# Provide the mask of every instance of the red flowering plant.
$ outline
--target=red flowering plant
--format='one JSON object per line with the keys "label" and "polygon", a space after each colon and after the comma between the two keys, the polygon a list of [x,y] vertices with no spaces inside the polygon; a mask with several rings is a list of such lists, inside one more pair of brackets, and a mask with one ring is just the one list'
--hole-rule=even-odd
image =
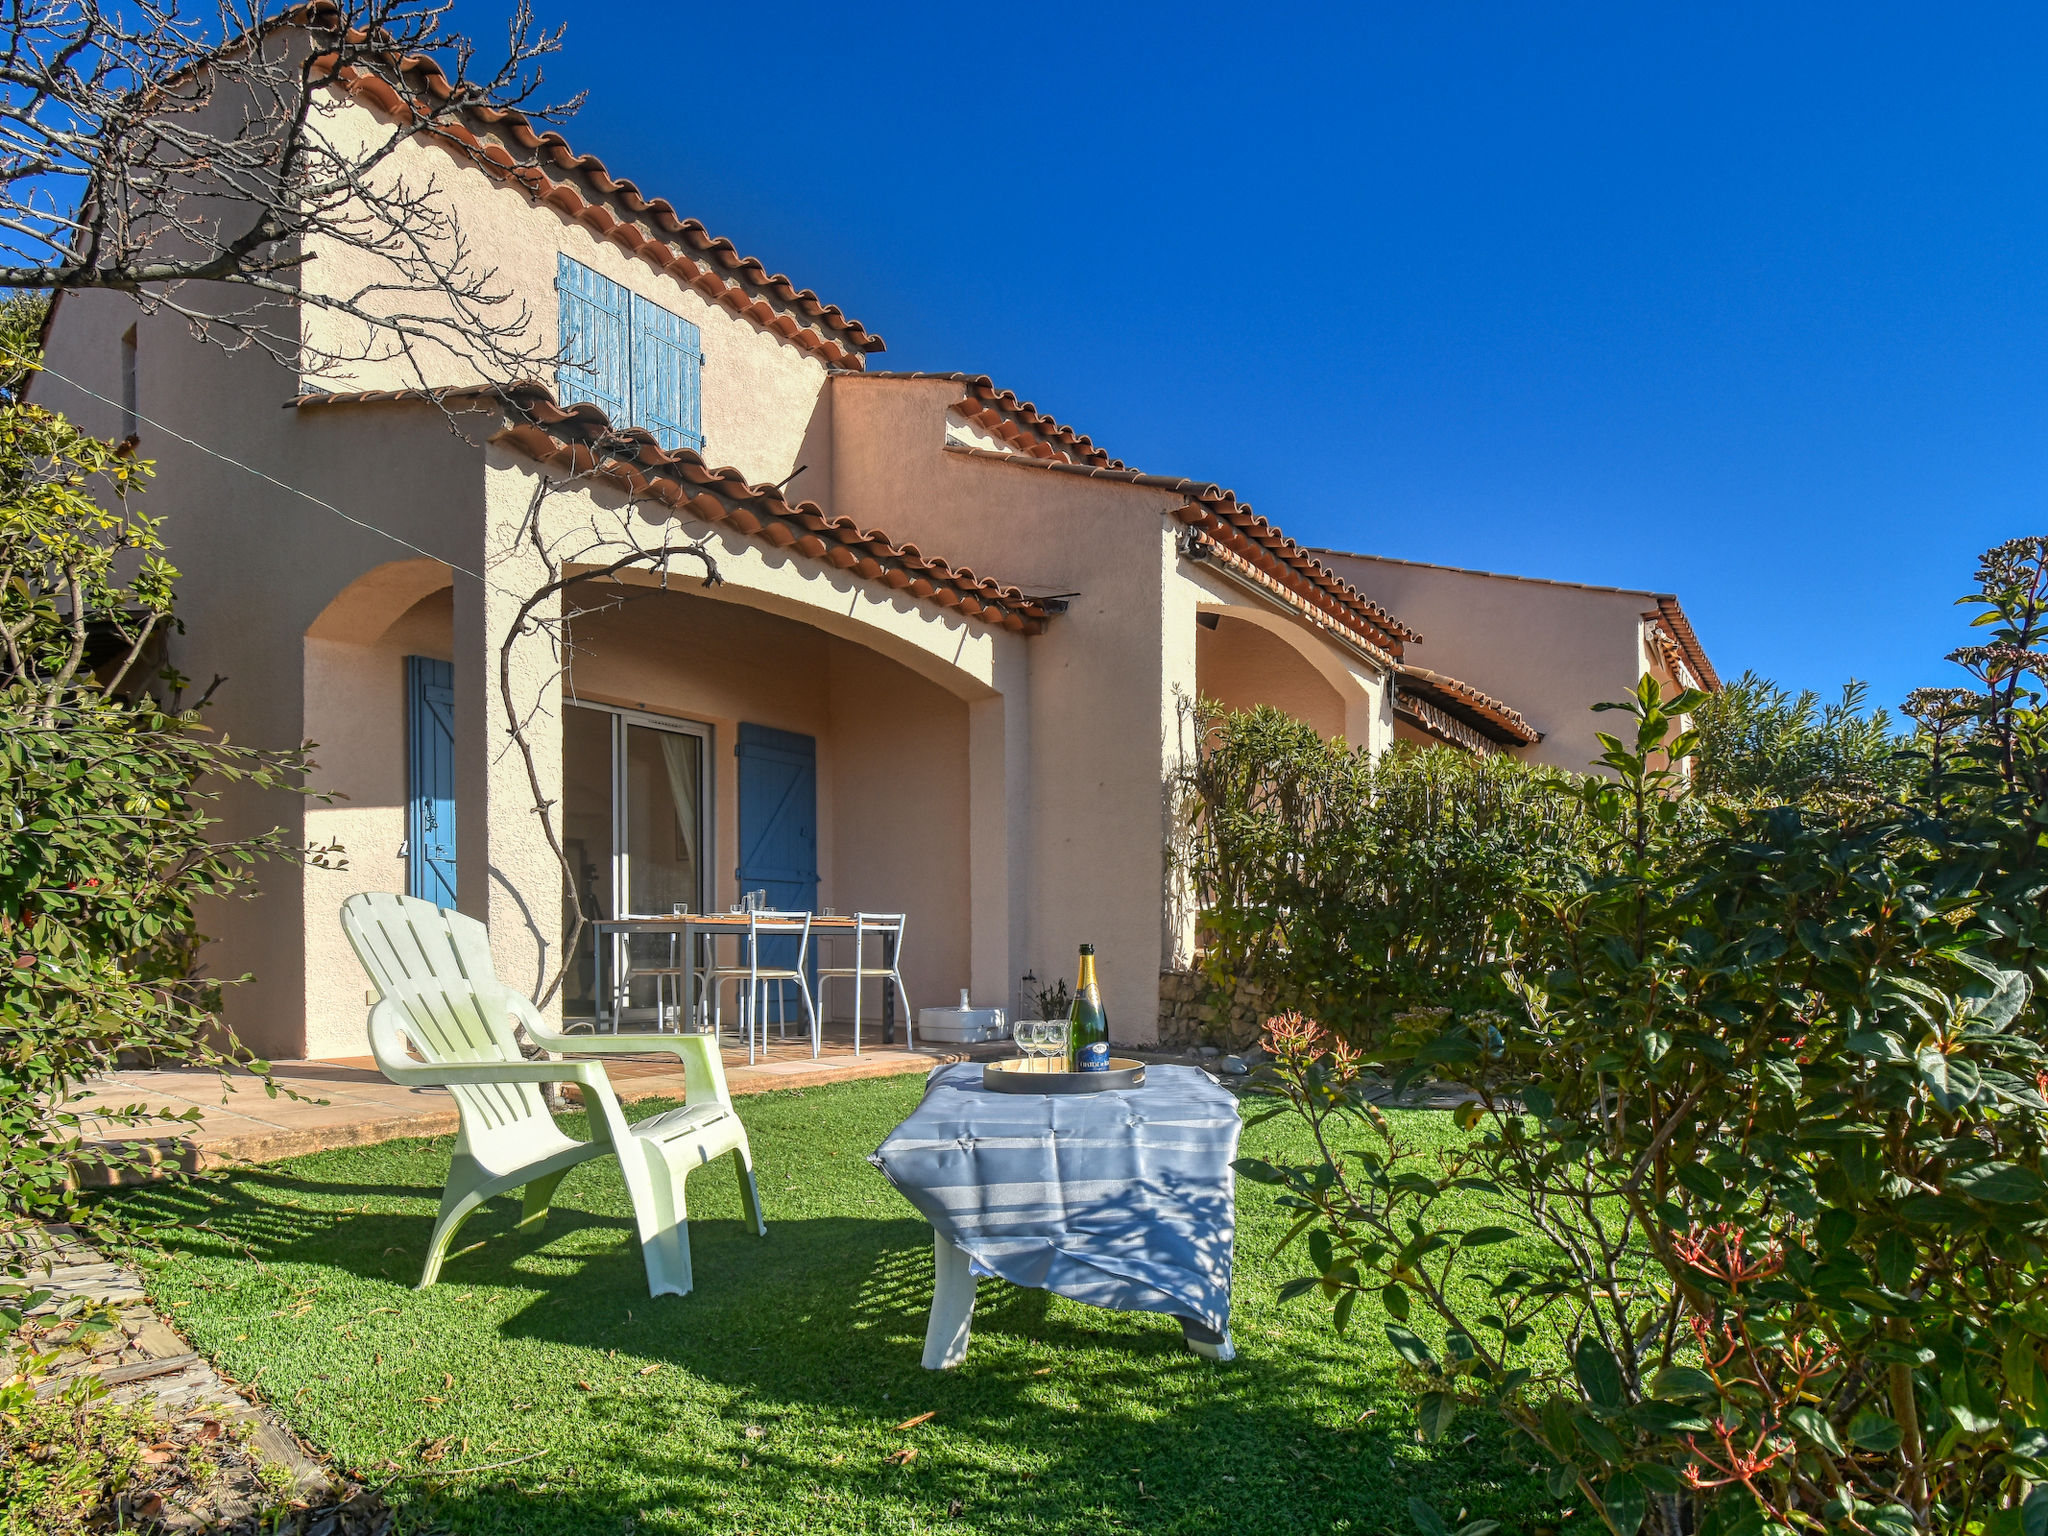
{"label": "red flowering plant", "polygon": [[[1573,790],[1602,835],[1586,859],[1514,901],[1492,962],[1515,1007],[1411,1009],[1384,1034],[1346,1048],[1297,1018],[1268,1027],[1270,1112],[1305,1118],[1318,1154],[1304,1165],[1241,1162],[1246,1177],[1276,1186],[1313,1271],[1285,1288],[1330,1299],[1341,1327],[1367,1302],[1415,1383],[1425,1439],[1479,1406],[1506,1418],[1512,1451],[1544,1469],[1554,1494],[1592,1508],[1618,1536],[1772,1536],[1821,1531],[2039,1536],[2048,1531],[2048,1196],[2042,1035],[2043,811],[2027,798],[2026,762],[2006,770],[1993,743],[1980,743],[1981,787],[1934,786],[1900,802],[1827,809],[1701,807],[1681,766],[1696,744],[1683,726],[1699,695],[1663,698],[1650,683],[1620,706],[1633,732],[1603,737],[1606,775]],[[1467,1089],[1450,1151],[1372,1101],[1431,1079]]]}

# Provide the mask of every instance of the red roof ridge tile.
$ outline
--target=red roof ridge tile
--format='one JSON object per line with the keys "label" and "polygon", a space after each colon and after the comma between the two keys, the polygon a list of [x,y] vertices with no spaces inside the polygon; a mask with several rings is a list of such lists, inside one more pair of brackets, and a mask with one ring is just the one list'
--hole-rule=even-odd
{"label": "red roof ridge tile", "polygon": [[1176,518],[1266,575],[1296,599],[1338,623],[1369,646],[1398,662],[1404,643],[1419,643],[1423,637],[1349,584],[1225,488],[1211,482],[1039,458],[950,443],[945,450],[965,456],[1170,491],[1188,498],[1188,505],[1174,510]]}
{"label": "red roof ridge tile", "polygon": [[858,370],[858,376],[878,379],[950,381],[966,386],[967,396],[952,407],[969,420],[1027,452],[1035,445],[1075,455],[1081,461],[1104,468],[1121,469],[1129,467],[1073,428],[1061,423],[1011,391],[998,388],[988,375],[963,372],[935,372],[900,370]]}
{"label": "red roof ridge tile", "polygon": [[[546,383],[523,379],[504,386],[474,385],[439,389],[401,389],[303,393],[285,402],[286,408],[299,410],[379,403],[466,403],[503,410],[509,425],[491,436],[541,463],[568,462],[578,474],[600,476],[637,494],[653,496],[673,509],[845,569],[1017,633],[1040,634],[1057,607],[1009,585],[923,555],[914,544],[896,545],[881,531],[860,532],[851,518],[830,519],[815,502],[788,503],[777,486],[752,484],[731,466],[714,468],[692,449],[665,450],[644,427],[615,428],[601,409],[586,402],[561,406]],[[836,562],[819,529],[846,529],[866,551]]]}
{"label": "red roof ridge tile", "polygon": [[[710,235],[699,221],[682,217],[665,199],[645,197],[633,181],[615,177],[598,157],[574,151],[559,131],[539,128],[518,108],[460,102],[463,121],[436,126],[431,136],[486,174],[522,186],[535,202],[546,203],[633,254],[645,257],[724,307],[822,356],[829,365],[860,371],[866,354],[885,350],[885,342],[843,311],[737,250],[730,240]],[[358,65],[330,71],[340,88],[389,116],[402,117],[409,108],[390,83]],[[436,61],[420,54],[392,60],[395,70],[444,103],[454,101],[454,88]],[[303,7],[301,24],[310,24],[318,5]],[[598,195],[594,199],[575,183],[580,180]]]}

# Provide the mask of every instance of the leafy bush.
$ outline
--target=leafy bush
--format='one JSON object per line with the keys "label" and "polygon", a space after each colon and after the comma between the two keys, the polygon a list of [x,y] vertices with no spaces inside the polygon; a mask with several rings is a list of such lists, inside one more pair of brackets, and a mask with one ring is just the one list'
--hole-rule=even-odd
{"label": "leafy bush", "polygon": [[1851,681],[1834,702],[1823,705],[1818,694],[1808,689],[1796,695],[1750,671],[1701,703],[1692,722],[1699,740],[1694,762],[1694,788],[1701,795],[1755,805],[1780,804],[1832,805],[1865,803],[1903,793],[1916,776],[1909,740],[1894,732],[1890,714],[1882,709],[1868,710],[1866,685]]}
{"label": "leafy bush", "polygon": [[[2048,1528],[2048,1295],[2043,1295],[2048,1064],[2040,1018],[2048,727],[2032,682],[2048,670],[2048,543],[2029,541],[1987,555],[1979,593],[1993,643],[1965,654],[1980,676],[1899,801],[1703,810],[1691,787],[1663,765],[1696,748],[1677,722],[1706,701],[1643,689],[1623,707],[1633,730],[1604,738],[1606,777],[1571,791],[1594,833],[1565,877],[1515,891],[1492,923],[1505,937],[1487,962],[1513,1006],[1471,1007],[1472,986],[1449,990],[1361,1047],[1300,1019],[1277,1019],[1268,1033],[1279,1065],[1264,1090],[1313,1125],[1323,1155],[1307,1167],[1244,1166],[1294,1207],[1314,1272],[1294,1285],[1332,1299],[1340,1326],[1368,1292],[1395,1318],[1387,1337],[1418,1379],[1423,1433],[1435,1437],[1467,1406],[1497,1409],[1560,1497],[1583,1496],[1617,1534],[1728,1536],[1821,1529],[2029,1536]],[[1367,1070],[1468,1084],[1463,1151],[1429,1158],[1402,1146],[1362,1092]],[[1494,1210],[1478,1224],[1443,1215],[1450,1189],[1480,1191]]]}
{"label": "leafy bush", "polygon": [[76,1110],[80,1084],[124,1056],[264,1070],[218,1023],[215,988],[194,979],[197,901],[248,894],[258,861],[299,855],[281,831],[226,837],[207,808],[228,784],[292,787],[307,764],[303,751],[261,751],[212,738],[198,708],[175,702],[180,679],[149,666],[157,642],[173,625],[171,568],[163,561],[158,525],[129,504],[150,470],[115,446],[83,435],[61,416],[13,401],[0,403],[0,1230],[14,1221],[74,1217],[80,1168],[116,1171],[150,1160],[149,1147],[100,1139],[188,1118],[134,1107],[96,1110],[93,1127]]}
{"label": "leafy bush", "polygon": [[1554,792],[1571,776],[1514,760],[1402,745],[1376,760],[1268,707],[1212,717],[1177,786],[1182,810],[1176,858],[1200,911],[1200,964],[1213,992],[1226,999],[1248,988],[1278,1008],[1308,1011],[1348,1037],[1366,1037],[1418,1002],[1497,1007],[1508,1000],[1489,961],[1505,940],[1500,921],[1517,891],[1544,880],[1586,833],[1576,803]]}
{"label": "leafy bush", "polygon": [[154,1423],[139,1409],[109,1407],[81,1393],[72,1392],[0,1412],[0,1520],[0,1536],[82,1536],[85,1532],[115,1529],[122,1513],[122,1498],[157,1432]]}

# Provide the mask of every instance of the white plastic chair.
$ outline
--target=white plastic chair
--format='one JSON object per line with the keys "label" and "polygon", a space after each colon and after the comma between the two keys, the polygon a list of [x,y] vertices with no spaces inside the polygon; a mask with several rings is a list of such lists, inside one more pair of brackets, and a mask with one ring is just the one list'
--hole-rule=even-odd
{"label": "white plastic chair", "polygon": [[[900,972],[902,939],[907,920],[905,914],[880,914],[856,913],[853,933],[828,936],[851,938],[854,946],[852,966],[821,966],[816,970],[818,1007],[823,1010],[827,982],[837,979],[851,980],[854,988],[853,1025],[854,1054],[860,1055],[860,1025],[864,981],[874,979],[893,984],[904,1011],[905,1050],[914,1050],[913,1016]],[[871,936],[883,942],[882,958],[875,966],[866,965],[866,943]],[[829,934],[820,932],[821,942]]]}
{"label": "white plastic chair", "polygon": [[[762,1005],[765,986],[774,984],[778,1025],[786,1025],[782,1002],[784,986],[795,984],[809,1023],[814,1060],[821,1054],[822,1038],[817,1009],[810,988],[807,966],[812,913],[756,910],[748,912],[748,926],[744,934],[734,933],[742,945],[737,963],[730,966],[710,965],[703,974],[712,998],[713,1016],[712,1038],[717,1038],[721,1023],[719,1011],[724,981],[738,983],[741,1025],[746,1034],[749,1065],[755,1063],[757,1035],[761,1049],[766,1049],[767,1023]],[[761,944],[764,940],[796,939],[796,958],[793,966],[763,964]]]}
{"label": "white plastic chair", "polygon": [[[382,995],[369,1014],[369,1041],[380,1070],[395,1083],[449,1087],[460,1111],[460,1131],[419,1288],[434,1285],[456,1231],[477,1206],[498,1195],[523,1189],[523,1227],[541,1222],[557,1186],[570,1168],[593,1157],[616,1153],[631,1198],[651,1295],[686,1295],[693,1286],[684,1189],[687,1172],[729,1152],[734,1159],[747,1218],[759,1236],[766,1234],[745,1129],[732,1107],[715,1037],[676,1034],[567,1037],[553,1034],[526,997],[496,980],[483,924],[416,898],[365,892],[344,902],[340,918],[352,947]],[[547,1050],[611,1054],[669,1053],[686,1063],[686,1099],[682,1108],[628,1124],[600,1061],[525,1061],[512,1032],[516,1023]],[[579,1084],[594,1132],[590,1142],[577,1142],[560,1133],[539,1091],[547,1081]]]}

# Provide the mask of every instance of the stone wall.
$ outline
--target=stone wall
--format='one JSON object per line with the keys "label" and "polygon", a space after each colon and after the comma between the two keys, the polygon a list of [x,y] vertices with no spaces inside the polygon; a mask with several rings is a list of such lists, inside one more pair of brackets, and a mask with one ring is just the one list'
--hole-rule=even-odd
{"label": "stone wall", "polygon": [[1227,1051],[1240,1051],[1256,1043],[1269,1010],[1259,992],[1248,983],[1241,984],[1226,1013],[1210,1000],[1208,985],[1200,973],[1192,971],[1162,971],[1159,980],[1159,1047],[1166,1049],[1213,1045]]}

